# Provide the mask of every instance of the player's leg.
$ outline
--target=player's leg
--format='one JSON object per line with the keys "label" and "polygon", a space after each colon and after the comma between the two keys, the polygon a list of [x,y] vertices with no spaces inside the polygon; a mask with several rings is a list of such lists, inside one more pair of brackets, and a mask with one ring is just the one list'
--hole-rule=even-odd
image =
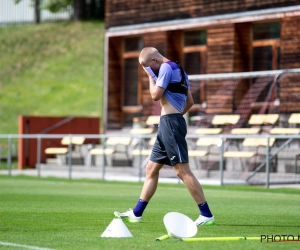
{"label": "player's leg", "polygon": [[115,217],[120,218],[121,218],[126,221],[133,223],[138,223],[142,221],[142,215],[148,203],[154,194],[157,188],[158,181],[159,175],[159,170],[162,168],[163,164],[157,163],[154,162],[150,160],[147,165],[146,170],[146,176],[143,187],[141,193],[140,198],[136,204],[133,210],[131,208],[127,211],[122,213],[118,212],[114,212]]}
{"label": "player's leg", "polygon": [[164,164],[157,163],[150,160],[147,165],[146,170],[146,175],[140,198],[141,199],[145,201],[149,202],[152,197],[156,191],[158,182],[159,174],[160,169],[162,168]]}
{"label": "player's leg", "polygon": [[187,188],[189,192],[198,206],[199,210],[200,210],[200,214],[198,218],[195,222],[197,226],[204,225],[213,225],[215,224],[215,220],[210,210],[207,202],[201,185],[194,175],[190,169],[189,164],[187,163],[178,163],[173,167],[177,175],[183,182]]}
{"label": "player's leg", "polygon": [[174,166],[173,167],[174,171],[175,171],[177,176],[181,179],[187,188],[193,198],[197,204],[198,204],[202,203],[206,201],[203,190],[199,182],[195,177],[190,168],[188,163],[179,163]]}
{"label": "player's leg", "polygon": [[[141,222],[143,213],[150,200],[154,194],[157,188],[159,173],[160,169],[163,167],[164,163],[169,163],[165,150],[163,145],[157,137],[157,139],[154,144],[150,158],[150,160],[147,165],[146,170],[146,175],[143,187],[141,193],[140,198],[136,204],[133,210],[131,209],[123,213],[118,212],[114,212],[115,216],[129,222],[134,223]],[[159,136],[159,130],[158,133]]]}

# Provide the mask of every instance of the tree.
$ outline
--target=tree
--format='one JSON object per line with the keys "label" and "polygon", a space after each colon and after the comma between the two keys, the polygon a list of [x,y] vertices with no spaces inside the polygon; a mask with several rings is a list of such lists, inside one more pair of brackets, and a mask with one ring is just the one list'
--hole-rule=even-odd
{"label": "tree", "polygon": [[[34,18],[36,23],[40,23],[40,9],[44,8],[48,10],[53,13],[56,13],[67,9],[72,7],[74,11],[73,18],[74,21],[90,20],[91,19],[95,20],[96,19],[104,19],[105,0],[48,0],[31,0],[33,4],[34,8],[35,18]],[[23,0],[15,0],[16,4]]]}
{"label": "tree", "polygon": [[[36,23],[40,23],[40,0],[32,0],[34,8],[34,22]],[[15,0],[16,5],[17,4],[23,0]]]}
{"label": "tree", "polygon": [[85,20],[86,18],[86,1],[84,0],[74,0],[73,6],[74,8],[74,13],[73,20],[76,21]]}
{"label": "tree", "polygon": [[56,13],[66,9],[71,6],[72,6],[74,10],[73,19],[75,21],[85,20],[86,18],[86,0],[48,0],[45,4],[45,8],[54,13]]}

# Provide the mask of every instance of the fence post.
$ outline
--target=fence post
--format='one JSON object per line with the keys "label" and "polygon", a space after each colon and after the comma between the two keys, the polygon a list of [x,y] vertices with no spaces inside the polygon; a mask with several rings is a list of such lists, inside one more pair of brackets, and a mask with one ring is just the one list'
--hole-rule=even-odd
{"label": "fence post", "polygon": [[268,136],[267,140],[266,155],[266,188],[269,188],[270,174],[270,147],[269,145],[270,139]]}
{"label": "fence post", "polygon": [[37,167],[38,177],[41,177],[41,169],[40,165],[41,161],[41,139],[40,135],[38,135],[37,140]]}
{"label": "fence post", "polygon": [[105,169],[106,167],[105,152],[106,144],[105,146],[106,139],[105,135],[102,139],[102,148],[103,152],[102,157],[102,180],[105,180],[105,175],[106,169]]}
{"label": "fence post", "polygon": [[139,140],[139,152],[140,150],[139,159],[139,182],[141,182],[142,174],[142,166],[143,168],[142,163],[142,148],[143,138],[140,137]]}
{"label": "fence post", "polygon": [[72,137],[73,136],[69,135],[69,139],[68,152],[68,165],[69,175],[69,179],[72,179]]}
{"label": "fence post", "polygon": [[222,136],[221,140],[220,153],[220,161],[219,165],[220,171],[220,184],[222,187],[223,183],[223,175],[224,163],[223,165],[224,161],[224,140]]}
{"label": "fence post", "polygon": [[9,134],[8,141],[8,159],[7,157],[8,172],[9,176],[11,176],[11,160],[12,154],[11,150],[12,151],[11,149],[12,139],[10,135]]}

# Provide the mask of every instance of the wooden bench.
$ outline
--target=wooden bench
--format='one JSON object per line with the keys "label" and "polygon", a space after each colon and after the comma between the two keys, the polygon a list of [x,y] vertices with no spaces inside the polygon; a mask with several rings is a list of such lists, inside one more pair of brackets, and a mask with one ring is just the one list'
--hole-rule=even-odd
{"label": "wooden bench", "polygon": [[213,135],[220,134],[222,132],[222,128],[199,128],[194,131],[195,134],[206,135]]}
{"label": "wooden bench", "polygon": [[51,148],[46,148],[45,151],[46,154],[57,155],[66,154],[68,152],[68,148],[58,147],[53,147]]}
{"label": "wooden bench", "polygon": [[132,150],[132,153],[131,151],[132,156],[140,156],[138,155],[146,156],[150,156],[152,149],[153,146],[155,142],[156,138],[157,137],[153,137],[149,140],[148,145],[152,148],[150,149],[145,149],[139,150],[141,149],[136,149]]}
{"label": "wooden bench", "polygon": [[151,115],[153,116],[149,116],[146,121],[146,125],[149,126],[159,125],[160,121],[160,116],[158,115]]}
{"label": "wooden bench", "polygon": [[251,125],[267,125],[265,124],[273,125],[278,121],[279,117],[279,115],[277,114],[252,114],[248,122]]}
{"label": "wooden bench", "polygon": [[255,152],[243,151],[228,151],[224,153],[224,157],[227,158],[250,158],[254,156],[255,154]]}
{"label": "wooden bench", "polygon": [[270,130],[270,134],[288,135],[298,134],[300,133],[300,129],[298,128],[274,128]]}
{"label": "wooden bench", "polygon": [[264,133],[269,133],[272,128],[274,127],[277,122],[279,118],[279,114],[253,114],[248,121],[248,124],[252,126],[253,127],[257,127],[258,125],[261,129],[261,132]]}
{"label": "wooden bench", "polygon": [[[194,131],[194,134],[201,135],[216,135],[221,133],[223,129],[221,128],[199,128]],[[197,148],[199,146],[211,146],[215,145],[215,139],[219,140],[217,139],[219,138],[212,138],[213,139],[211,144],[210,145],[209,141],[211,138],[207,138],[203,137],[202,138],[198,138],[195,143],[194,148]]]}
{"label": "wooden bench", "polygon": [[[259,133],[261,129],[256,127],[254,128],[235,128],[230,131],[231,134],[236,135],[248,135],[259,134]],[[239,151],[240,149],[240,142],[244,139],[230,139],[229,142],[228,147],[232,145],[232,144],[236,146]]]}
{"label": "wooden bench", "polygon": [[130,134],[137,135],[145,135],[150,134],[154,132],[154,129],[152,128],[135,128],[130,130]]}
{"label": "wooden bench", "polygon": [[[243,142],[243,146],[253,147],[257,147],[261,146],[266,147],[268,143],[268,139],[266,138],[245,138]],[[269,141],[269,145],[270,147],[274,144],[275,140],[275,138],[270,138]]]}
{"label": "wooden bench", "polygon": [[[149,135],[154,133],[155,131],[154,127],[149,127],[151,128],[134,128],[130,130],[130,134],[135,135]],[[138,148],[141,143],[142,145],[142,146],[146,147],[148,146],[147,141],[147,139],[141,138],[142,139],[134,138],[133,141],[133,143],[135,147],[138,146]]]}
{"label": "wooden bench", "polygon": [[[267,138],[245,138],[242,143],[243,147],[256,147],[256,150],[252,151],[244,151],[246,150],[238,151],[227,151],[223,153],[224,158],[237,158],[241,159],[241,162],[242,170],[245,170],[244,165],[242,161],[242,159],[249,158],[249,159],[255,157],[261,156],[265,156],[267,154],[262,154],[258,152],[258,148],[262,146],[265,147],[267,146],[268,140]],[[272,147],[275,141],[275,138],[270,138],[269,141],[269,146]],[[255,164],[257,161],[257,159],[255,159]]]}
{"label": "wooden bench", "polygon": [[81,145],[79,146],[83,145],[84,141],[85,141],[85,137],[72,137],[66,136],[68,137],[63,137],[61,143],[63,145],[70,145],[68,144],[72,143],[72,145]]}
{"label": "wooden bench", "polygon": [[260,132],[260,128],[235,128],[231,130],[231,134],[242,135],[258,134]]}
{"label": "wooden bench", "polygon": [[289,119],[288,118],[288,123],[291,124],[300,124],[300,113],[295,113],[291,114],[291,115]]}
{"label": "wooden bench", "polygon": [[[198,158],[205,157],[206,157],[205,162],[205,166],[201,166],[201,168],[207,170],[207,176],[209,176],[209,172],[212,168],[214,163],[209,161],[209,155],[212,155],[211,148],[213,146],[217,146],[217,147],[221,145],[221,139],[216,137],[201,137],[196,140],[196,142],[194,148],[194,150],[189,150],[189,156],[194,157],[196,163],[196,167],[199,168]],[[220,134],[223,130],[222,128],[199,128],[194,131],[195,134],[202,135],[216,135]],[[205,147],[208,149],[203,150],[198,147]]]}
{"label": "wooden bench", "polygon": [[240,115],[236,114],[231,114],[233,115],[216,115],[214,116],[212,122],[210,122],[214,125],[232,125],[236,124],[239,120],[240,119]]}
{"label": "wooden bench", "polygon": [[107,149],[99,148],[94,148],[92,149],[88,152],[92,155],[101,155],[105,154],[106,155],[110,155],[114,153],[114,149],[112,148],[105,148]]}
{"label": "wooden bench", "polygon": [[[61,144],[65,146],[70,146],[68,145],[72,144],[72,149],[74,152],[78,152],[80,155],[81,163],[84,164],[83,156],[81,151],[81,147],[83,144],[85,140],[85,137],[75,137],[77,136],[72,137],[66,136],[67,137],[63,137],[61,141]],[[69,151],[69,147],[48,147],[50,148],[46,148],[44,152],[48,155],[56,155],[56,157],[59,155],[66,155]],[[76,147],[78,147],[77,149],[76,151]]]}
{"label": "wooden bench", "polygon": [[[105,141],[105,145],[106,147],[104,149],[101,147],[94,148],[89,150],[89,153],[92,157],[92,161],[95,166],[95,156],[100,155],[105,155],[103,156],[111,155],[112,157],[112,161],[116,160],[115,159],[115,154],[120,153],[125,155],[129,163],[130,159],[128,151],[128,148],[131,143],[132,139],[131,137],[110,137]],[[119,150],[121,149],[117,146],[124,146],[124,150]],[[107,164],[107,160],[105,156],[105,164]]]}

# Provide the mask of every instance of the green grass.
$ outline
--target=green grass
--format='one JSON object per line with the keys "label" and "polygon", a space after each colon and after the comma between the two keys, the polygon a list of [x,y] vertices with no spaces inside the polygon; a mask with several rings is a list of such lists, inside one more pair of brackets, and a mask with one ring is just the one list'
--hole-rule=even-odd
{"label": "green grass", "polygon": [[[100,237],[113,218],[113,210],[125,210],[135,205],[140,193],[142,183],[105,182],[94,180],[68,180],[55,178],[19,177],[0,176],[0,242],[8,242],[54,249],[156,249],[255,249],[299,249],[300,243],[262,243],[258,241],[199,242],[189,243],[181,242],[175,239],[170,239],[160,242],[155,242],[156,238],[166,233],[163,223],[163,216],[168,212],[175,211],[183,213],[194,219],[198,216],[198,209],[183,185],[160,184],[156,193],[143,216],[143,222],[139,224],[126,224],[134,238],[104,238]],[[300,222],[299,218],[300,196],[299,190],[293,189],[266,189],[258,187],[218,187],[204,186],[205,193],[217,221],[216,225],[212,227],[200,227],[195,237],[228,236],[255,236],[259,238],[261,234],[276,235],[299,235]],[[17,249],[15,248],[0,245],[0,249]]]}
{"label": "green grass", "polygon": [[18,134],[18,115],[59,116],[89,116],[100,117],[102,113],[103,62],[103,49],[104,29],[103,22],[82,22],[76,23],[63,22],[13,27],[0,27],[0,120],[0,134]]}

